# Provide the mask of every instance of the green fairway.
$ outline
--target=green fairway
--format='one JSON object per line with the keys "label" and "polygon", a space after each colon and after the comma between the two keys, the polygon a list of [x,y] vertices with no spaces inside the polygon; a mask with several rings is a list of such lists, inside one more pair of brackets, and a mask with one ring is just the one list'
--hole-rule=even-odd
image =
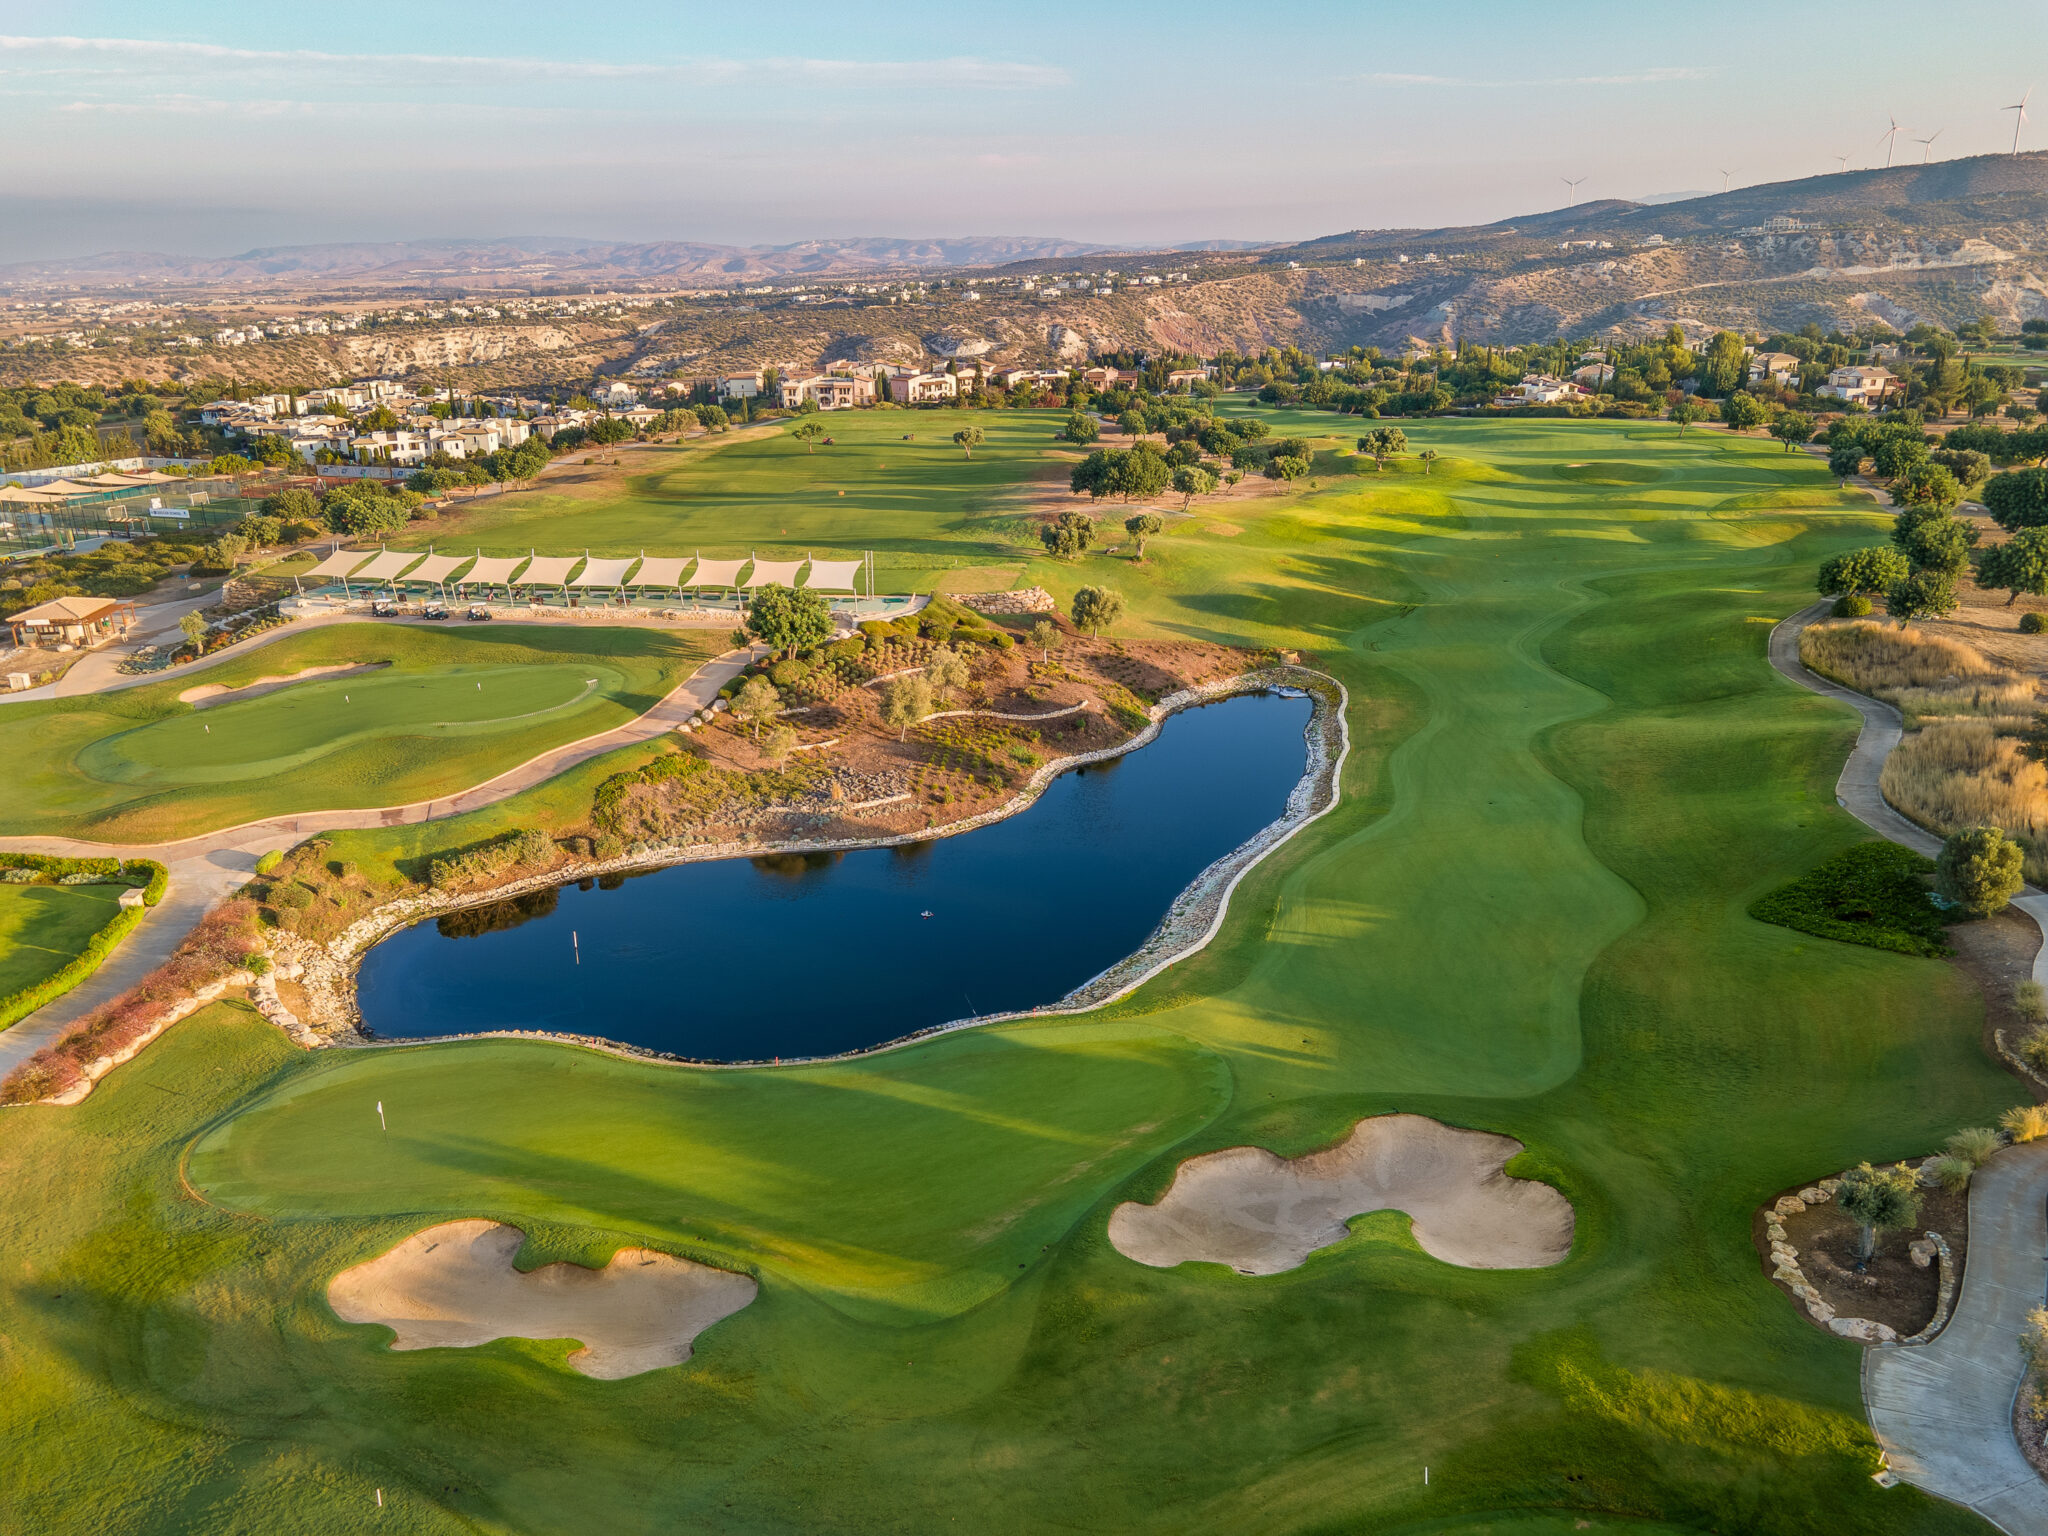
{"label": "green fairway", "polygon": [[15,885],[0,883],[0,999],[31,986],[54,974],[84,951],[88,940],[116,916],[121,886]]}
{"label": "green fairway", "polygon": [[[0,714],[0,747],[13,769],[16,793],[0,800],[0,834],[64,833],[102,839],[164,840],[274,814],[405,803],[458,793],[559,744],[602,732],[649,709],[721,643],[695,631],[505,624],[461,631],[345,623],[299,633],[189,678],[114,693],[11,707]],[[370,664],[379,670],[342,677],[313,677],[253,696],[194,707],[176,698],[196,681],[232,688],[310,668]]]}
{"label": "green fairway", "polygon": [[[1561,1532],[1572,1530],[1967,1532],[1983,1525],[1908,1488],[1878,1489],[1853,1346],[1805,1323],[1768,1281],[1749,1237],[1760,1201],[1850,1163],[1919,1154],[2024,1096],[1981,1050],[1982,1000],[1955,968],[1754,922],[1748,904],[1867,836],[1832,796],[1858,717],[1775,676],[1764,657],[1771,624],[1808,601],[1817,562],[1879,535],[1871,505],[1778,444],[1634,423],[1417,421],[1409,442],[1445,455],[1376,472],[1347,453],[1356,426],[1316,412],[1269,412],[1275,432],[1315,436],[1317,488],[1175,521],[1146,559],[1034,560],[1023,575],[1061,592],[1106,580],[1130,599],[1125,635],[1186,635],[1308,650],[1352,690],[1345,801],[1244,879],[1216,942],[1109,1010],[948,1036],[867,1060],[787,1069],[700,1072],[518,1041],[306,1056],[233,1004],[184,1023],[77,1109],[0,1116],[0,1323],[13,1390],[0,1396],[0,1474],[22,1531],[349,1530],[384,1516],[412,1531],[1046,1532]],[[1185,1157],[1246,1143],[1297,1155],[1391,1109],[1513,1135],[1529,1147],[1515,1172],[1556,1182],[1578,1212],[1572,1256],[1545,1271],[1466,1271],[1426,1257],[1393,1212],[1280,1276],[1130,1263],[1104,1234],[1118,1200],[1158,1198]],[[704,1334],[684,1367],[601,1383],[563,1369],[566,1341],[391,1353],[386,1330],[340,1325],[321,1299],[333,1272],[449,1215],[491,1215],[529,1230],[525,1264],[645,1242],[758,1275],[759,1300]],[[796,924],[720,965],[804,964]],[[352,834],[364,869],[416,845],[419,828]],[[954,542],[953,510],[931,505],[900,536]],[[780,518],[766,492],[732,536],[751,537]],[[677,936],[679,1005],[688,1006],[687,935]]]}
{"label": "green fairway", "polygon": [[[757,552],[764,558],[849,558],[874,550],[883,591],[925,590],[943,569],[995,562],[1014,564],[1037,547],[1035,530],[1018,520],[1018,493],[1036,477],[1065,486],[1068,464],[1080,452],[1052,441],[1066,413],[1049,411],[915,411],[841,412],[822,422],[835,443],[810,451],[783,428],[756,429],[683,447],[636,452],[619,494],[594,497],[545,489],[491,500],[457,514],[442,530],[444,544],[474,543],[488,553],[583,549],[602,555],[650,553],[735,555]],[[963,425],[986,434],[970,460],[950,438]]]}

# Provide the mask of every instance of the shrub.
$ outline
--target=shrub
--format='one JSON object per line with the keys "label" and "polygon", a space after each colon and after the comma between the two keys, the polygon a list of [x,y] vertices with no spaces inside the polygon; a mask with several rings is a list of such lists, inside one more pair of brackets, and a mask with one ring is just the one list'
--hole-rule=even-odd
{"label": "shrub", "polygon": [[2048,1105],[2026,1104],[2009,1109],[2000,1116],[2000,1127],[2016,1145],[2028,1143],[2048,1135]]}
{"label": "shrub", "polygon": [[2002,910],[2023,885],[2024,850],[1995,826],[1979,826],[1952,833],[1944,842],[1937,864],[1937,881],[1940,891],[1972,917],[1985,917]]}
{"label": "shrub", "polygon": [[2028,611],[2021,616],[2018,625],[2019,632],[2031,635],[2048,633],[2048,613],[2037,611]]}
{"label": "shrub", "polygon": [[284,857],[284,850],[273,850],[260,856],[255,867],[255,873],[259,876],[267,876],[275,872]]}
{"label": "shrub", "polygon": [[249,955],[245,962],[245,967],[254,975],[260,977],[269,973],[273,967],[269,955],[258,953]]}
{"label": "shrub", "polygon": [[871,648],[878,648],[887,643],[895,632],[893,626],[889,621],[870,620],[863,621],[857,626],[859,631],[866,639],[867,645]]}
{"label": "shrub", "polygon": [[1954,1156],[1941,1156],[1930,1161],[1928,1170],[1946,1191],[1958,1192],[1967,1187],[1975,1166],[1968,1159]]}
{"label": "shrub", "polygon": [[2023,1018],[2035,1022],[2048,1021],[2048,996],[2040,982],[2032,979],[2025,979],[2015,985],[2013,999],[2015,1008]]}
{"label": "shrub", "polygon": [[2005,1144],[1998,1132],[1988,1127],[1971,1127],[1957,1130],[1946,1141],[1944,1151],[1948,1156],[1966,1161],[1974,1168],[1980,1166]]}
{"label": "shrub", "polygon": [[1831,607],[1830,612],[1833,617],[1841,619],[1851,619],[1867,617],[1873,610],[1870,598],[1858,594],[1838,597]]}
{"label": "shrub", "polygon": [[1931,900],[1923,878],[1935,865],[1910,849],[1886,841],[1870,841],[1850,847],[1799,878],[1755,900],[1748,912],[1756,920],[1835,940],[1912,955],[1937,956],[1949,954],[1943,918]]}
{"label": "shrub", "polygon": [[527,828],[506,833],[468,848],[432,859],[429,868],[429,879],[434,886],[440,887],[484,878],[515,865],[537,865],[553,862],[555,850],[552,840],[541,829]]}
{"label": "shrub", "polygon": [[271,890],[269,904],[278,910],[302,911],[311,907],[314,893],[305,885],[295,881],[278,885]]}
{"label": "shrub", "polygon": [[768,672],[769,680],[778,687],[787,687],[801,681],[814,670],[809,663],[793,658],[777,662]]}

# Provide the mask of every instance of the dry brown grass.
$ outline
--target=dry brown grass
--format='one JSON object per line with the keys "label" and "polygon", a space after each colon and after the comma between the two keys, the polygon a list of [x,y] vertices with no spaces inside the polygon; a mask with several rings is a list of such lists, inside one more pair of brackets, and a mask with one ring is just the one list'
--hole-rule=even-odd
{"label": "dry brown grass", "polygon": [[1948,638],[1866,621],[1810,626],[1800,634],[1800,657],[1809,670],[1899,707],[1909,727],[1948,716],[2001,717],[2028,723],[2035,708],[2036,683],[2025,675],[1999,667],[1967,644]]}
{"label": "dry brown grass", "polygon": [[2048,842],[2048,767],[2028,755],[2021,741],[1999,733],[1991,720],[1953,720],[1934,723],[1904,738],[1886,761],[1879,786],[1888,802],[1917,823],[1943,836],[1973,826],[1994,825],[2027,843],[2026,876],[2040,884],[2048,870],[2039,850]]}

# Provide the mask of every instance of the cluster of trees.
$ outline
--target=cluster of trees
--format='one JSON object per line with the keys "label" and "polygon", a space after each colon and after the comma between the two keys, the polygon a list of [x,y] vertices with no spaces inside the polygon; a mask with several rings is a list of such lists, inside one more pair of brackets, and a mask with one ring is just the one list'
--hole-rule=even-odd
{"label": "cluster of trees", "polygon": [[[278,530],[272,537],[294,542],[313,535],[321,528],[352,537],[369,537],[396,532],[418,515],[427,498],[416,490],[388,488],[380,482],[350,481],[319,495],[303,488],[289,489],[270,496],[262,503],[261,517]],[[253,531],[249,519],[242,525],[245,536]],[[268,531],[262,523],[257,530]]]}

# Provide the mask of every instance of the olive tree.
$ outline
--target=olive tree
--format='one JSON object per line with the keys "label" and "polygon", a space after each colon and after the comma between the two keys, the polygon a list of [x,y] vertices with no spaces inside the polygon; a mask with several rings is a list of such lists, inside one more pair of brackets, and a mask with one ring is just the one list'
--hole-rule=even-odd
{"label": "olive tree", "polygon": [[1135,514],[1125,519],[1124,528],[1134,538],[1136,545],[1136,559],[1141,563],[1144,559],[1145,538],[1158,533],[1164,528],[1163,519],[1157,514],[1145,512]]}
{"label": "olive tree", "polygon": [[767,678],[757,674],[744,684],[732,702],[731,711],[735,717],[751,726],[754,741],[759,742],[761,723],[776,717],[781,703],[779,692]]}
{"label": "olive tree", "polygon": [[792,435],[806,444],[807,452],[814,453],[816,442],[823,434],[823,427],[815,421],[807,421],[793,429]]}
{"label": "olive tree", "polygon": [[1076,625],[1090,630],[1091,634],[1099,634],[1101,628],[1114,626],[1123,616],[1124,601],[1120,593],[1111,588],[1081,587],[1076,593],[1072,603],[1072,616]]}
{"label": "olive tree", "polygon": [[906,738],[908,726],[933,713],[933,694],[930,684],[921,676],[903,676],[890,679],[882,688],[881,715],[883,723],[899,729],[899,740]]}
{"label": "olive tree", "polygon": [[1218,480],[1214,472],[1196,465],[1182,465],[1174,470],[1170,484],[1173,491],[1183,496],[1183,512],[1187,511],[1195,498],[1209,494],[1217,490]]}
{"label": "olive tree", "polygon": [[1859,1257],[1864,1264],[1874,1257],[1881,1233],[1910,1226],[1918,1217],[1921,1197],[1916,1173],[1902,1164],[1879,1171],[1866,1161],[1843,1175],[1836,1197],[1837,1205],[1860,1226]]}
{"label": "olive tree", "polygon": [[931,654],[924,667],[923,676],[935,696],[947,697],[966,686],[971,675],[966,657],[949,646],[941,645]]}
{"label": "olive tree", "polygon": [[1781,441],[1788,452],[1812,439],[1814,429],[1813,418],[1807,414],[1795,411],[1785,411],[1778,415],[1769,427],[1769,435]]}
{"label": "olive tree", "polygon": [[1886,598],[1889,613],[1903,627],[1916,619],[1939,618],[1955,611],[1959,604],[1955,576],[1938,570],[1918,570],[1887,589]]}
{"label": "olive tree", "polygon": [[1054,522],[1041,528],[1041,541],[1049,554],[1069,559],[1078,558],[1093,542],[1095,528],[1093,521],[1079,511],[1063,511]]}
{"label": "olive tree", "polygon": [[1957,831],[1944,840],[1936,865],[1937,889],[1972,918],[1988,917],[2002,910],[2023,885],[2024,847],[1997,827],[1981,826]]}
{"label": "olive tree", "polygon": [[1975,576],[1980,587],[2009,590],[2007,606],[2011,606],[2022,592],[2037,595],[2048,595],[2048,528],[2025,528],[2008,542],[1986,551]]}
{"label": "olive tree", "polygon": [[750,601],[746,616],[746,626],[753,636],[765,642],[778,651],[794,652],[821,643],[831,635],[833,626],[829,604],[822,595],[809,589],[796,589],[769,584],[759,589]]}
{"label": "olive tree", "polygon": [[1040,645],[1041,651],[1041,662],[1048,660],[1050,645],[1058,640],[1060,633],[1056,625],[1044,618],[1035,622],[1028,633],[1028,643]]}
{"label": "olive tree", "polygon": [[973,447],[984,441],[984,434],[981,428],[970,426],[957,431],[951,436],[955,444],[961,446],[966,457],[971,460]]}

